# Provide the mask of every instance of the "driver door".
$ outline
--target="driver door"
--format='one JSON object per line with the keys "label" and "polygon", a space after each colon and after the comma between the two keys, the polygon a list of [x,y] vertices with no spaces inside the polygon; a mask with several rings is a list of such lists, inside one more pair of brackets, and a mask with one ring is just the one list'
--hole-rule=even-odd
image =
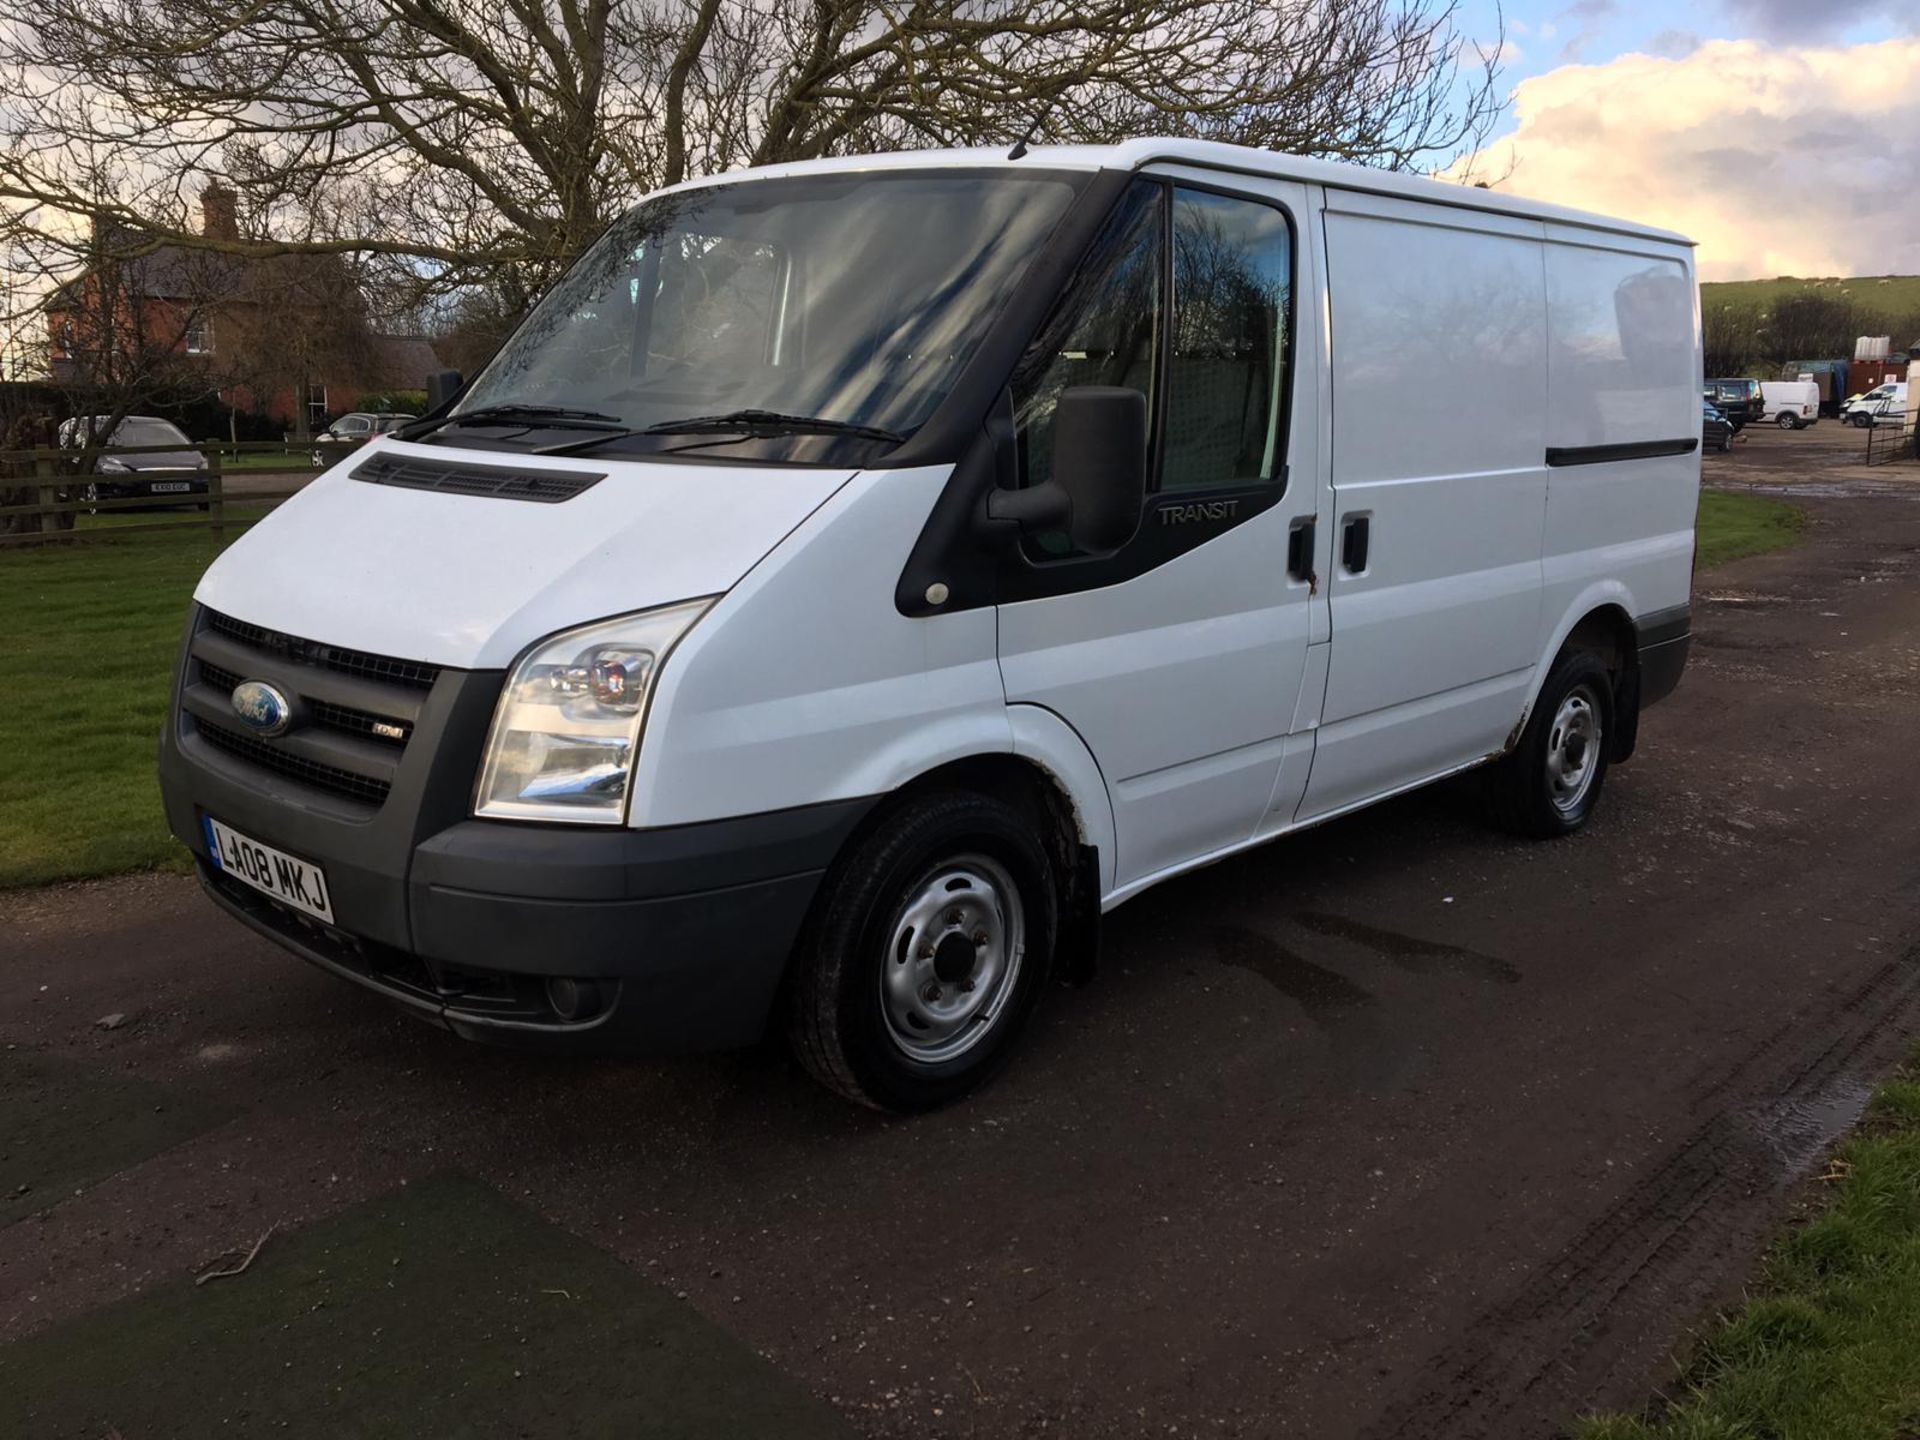
{"label": "driver door", "polygon": [[[1146,393],[1151,421],[1149,495],[1136,533],[1108,554],[1077,554],[1063,535],[1033,540],[1002,579],[998,653],[1009,703],[1043,706],[1067,720],[1091,749],[1109,788],[1117,828],[1116,887],[1124,892],[1167,870],[1250,841],[1278,791],[1304,782],[1312,734],[1292,735],[1306,661],[1313,599],[1311,522],[1316,511],[1318,379],[1309,326],[1300,322],[1298,274],[1312,272],[1297,238],[1308,195],[1302,186],[1236,176],[1232,193],[1209,180],[1141,177],[1122,199],[1014,376],[1013,395],[1023,485],[1051,473],[1051,410],[1062,390],[1079,385],[1120,385]],[[1300,575],[1289,574],[1289,531],[1304,528]],[[1286,786],[1278,785],[1284,756],[1295,760]]]}

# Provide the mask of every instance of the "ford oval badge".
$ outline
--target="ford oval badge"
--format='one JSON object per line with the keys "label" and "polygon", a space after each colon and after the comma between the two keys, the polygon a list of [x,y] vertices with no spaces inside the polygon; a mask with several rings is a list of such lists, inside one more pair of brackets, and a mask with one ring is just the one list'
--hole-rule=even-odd
{"label": "ford oval badge", "polygon": [[271,737],[285,733],[292,720],[292,707],[285,694],[272,685],[258,680],[244,680],[233,689],[230,701],[233,711],[242,722],[259,735]]}

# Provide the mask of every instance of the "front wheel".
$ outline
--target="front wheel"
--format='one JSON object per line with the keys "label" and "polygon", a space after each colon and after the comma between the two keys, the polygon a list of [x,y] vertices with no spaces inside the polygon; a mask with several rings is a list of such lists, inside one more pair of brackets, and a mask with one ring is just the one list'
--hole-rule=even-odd
{"label": "front wheel", "polygon": [[990,797],[956,792],[910,799],[854,844],[830,874],[796,957],[786,1025],[795,1054],[817,1080],[850,1099],[884,1110],[916,1113],[949,1103],[976,1087],[1005,1063],[1048,978],[1059,924],[1055,871],[1031,821],[1018,810]]}
{"label": "front wheel", "polygon": [[1517,746],[1489,771],[1489,797],[1496,821],[1517,833],[1540,839],[1569,835],[1586,823],[1599,799],[1607,770],[1609,734],[1613,718],[1613,689],[1607,668],[1591,652],[1564,653],[1551,670]]}
{"label": "front wheel", "polygon": [[1856,411],[1849,418],[1851,424],[1857,428],[1870,428],[1873,422],[1871,417],[1867,412]]}

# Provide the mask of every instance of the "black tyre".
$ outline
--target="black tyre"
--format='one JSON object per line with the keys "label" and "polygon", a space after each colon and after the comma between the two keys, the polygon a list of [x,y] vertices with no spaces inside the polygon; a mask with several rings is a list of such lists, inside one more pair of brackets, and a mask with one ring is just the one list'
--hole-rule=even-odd
{"label": "black tyre", "polygon": [[1863,411],[1856,411],[1849,418],[1852,425],[1857,428],[1870,428],[1873,422],[1871,415]]}
{"label": "black tyre", "polygon": [[1488,771],[1489,798],[1496,822],[1516,833],[1537,838],[1551,838],[1570,834],[1586,823],[1599,799],[1605,779],[1613,718],[1613,690],[1607,669],[1594,654],[1582,651],[1563,654],[1551,670],[1516,748]]}
{"label": "black tyre", "polygon": [[975,1088],[1003,1065],[1048,979],[1059,925],[1055,871],[1031,820],[1005,802],[956,791],[910,799],[851,847],[829,875],[796,955],[788,1000],[788,1033],[796,1056],[821,1083],[850,1099],[884,1110],[915,1113],[947,1104]]}
{"label": "black tyre", "polygon": [[1779,428],[1787,430],[1797,430],[1800,426],[1798,419],[1789,412],[1782,411],[1776,418],[1776,424]]}
{"label": "black tyre", "polygon": [[1718,445],[1719,452],[1724,454],[1729,453],[1733,447],[1732,437],[1731,432],[1721,438]]}

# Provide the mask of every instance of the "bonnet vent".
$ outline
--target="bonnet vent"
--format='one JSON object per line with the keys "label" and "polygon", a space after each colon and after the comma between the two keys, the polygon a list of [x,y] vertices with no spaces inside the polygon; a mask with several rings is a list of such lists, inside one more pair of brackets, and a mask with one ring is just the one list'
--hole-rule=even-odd
{"label": "bonnet vent", "polygon": [[383,454],[370,457],[353,471],[350,478],[374,484],[466,495],[556,504],[574,497],[606,477],[603,473],[547,470],[422,459]]}

